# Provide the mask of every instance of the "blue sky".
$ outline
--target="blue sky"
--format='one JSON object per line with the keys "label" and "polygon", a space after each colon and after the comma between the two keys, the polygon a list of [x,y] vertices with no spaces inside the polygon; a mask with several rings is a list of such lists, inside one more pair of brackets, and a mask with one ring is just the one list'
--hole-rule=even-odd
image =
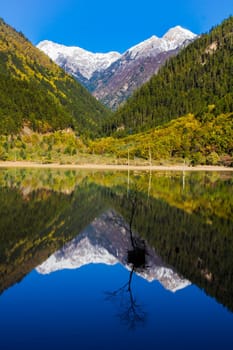
{"label": "blue sky", "polygon": [[198,34],[208,31],[213,26],[219,23],[233,13],[233,0],[227,0],[118,0],[116,1],[106,0],[0,0],[0,15],[6,22],[22,32],[35,44],[42,40],[46,39],[67,45],[74,45],[79,46],[94,52],[106,52],[111,50],[115,50],[121,52],[153,35],[161,36],[170,28],[177,25],[180,25]]}

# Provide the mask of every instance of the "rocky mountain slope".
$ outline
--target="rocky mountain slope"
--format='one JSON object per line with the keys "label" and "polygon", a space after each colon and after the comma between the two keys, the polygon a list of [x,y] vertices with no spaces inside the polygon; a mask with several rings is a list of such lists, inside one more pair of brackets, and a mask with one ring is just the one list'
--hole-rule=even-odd
{"label": "rocky mountain slope", "polygon": [[122,54],[115,52],[111,52],[104,54],[94,54],[77,47],[68,47],[47,41],[44,41],[38,44],[38,48],[45,52],[48,56],[83,84],[98,99],[111,108],[115,109],[123,102],[139,87],[151,78],[165,62],[170,57],[176,54],[182,48],[195,39],[196,35],[178,25],[177,27],[171,29],[161,38],[154,36],[146,40],[131,48]]}

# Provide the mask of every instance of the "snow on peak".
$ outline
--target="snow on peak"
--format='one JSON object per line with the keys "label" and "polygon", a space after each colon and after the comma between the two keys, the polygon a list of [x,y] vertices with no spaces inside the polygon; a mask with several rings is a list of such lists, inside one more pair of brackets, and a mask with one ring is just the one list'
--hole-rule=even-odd
{"label": "snow on peak", "polygon": [[90,79],[94,72],[103,70],[108,68],[110,65],[121,57],[121,54],[117,52],[99,53],[93,53],[78,47],[74,46],[67,46],[59,44],[46,40],[39,43],[37,47],[45,53],[54,61],[58,63],[64,62],[64,68],[68,68],[70,72],[75,72],[79,71],[85,78]]}
{"label": "snow on peak", "polygon": [[161,44],[161,38],[160,40],[157,36],[153,35],[153,36],[146,40],[132,47],[128,50],[127,49],[126,53],[129,53],[131,58],[132,59],[136,58],[137,55],[144,56],[149,56],[149,53],[152,51],[156,51],[160,50]]}
{"label": "snow on peak", "polygon": [[177,49],[180,46],[187,40],[192,40],[197,36],[190,31],[181,27],[182,26],[177,26],[172,28],[161,38],[154,36],[134,46],[125,52],[130,54],[131,59],[135,59],[137,57],[154,56],[161,52]]}
{"label": "snow on peak", "polygon": [[175,26],[167,31],[167,32],[163,37],[162,39],[166,41],[171,49],[174,49],[181,45],[187,40],[193,40],[196,36],[197,35],[188,30],[180,26]]}
{"label": "snow on peak", "polygon": [[160,40],[157,36],[153,35],[152,37],[132,47],[128,50],[125,52],[129,52],[131,54],[131,58],[135,58],[137,55],[138,54],[142,54],[150,49],[150,48],[153,49],[153,48],[158,46],[160,42]]}
{"label": "snow on peak", "polygon": [[93,53],[78,47],[74,46],[69,47],[46,40],[39,43],[37,47],[49,56],[54,61],[68,72],[78,78],[80,73],[86,79],[90,80],[94,73],[104,71],[114,62],[121,58],[127,58],[126,63],[129,58],[132,60],[143,57],[153,57],[162,52],[165,52],[176,49],[188,40],[192,40],[197,36],[181,26],[177,26],[172,28],[161,38],[154,35],[148,39],[130,48],[122,56],[119,52],[97,53]]}

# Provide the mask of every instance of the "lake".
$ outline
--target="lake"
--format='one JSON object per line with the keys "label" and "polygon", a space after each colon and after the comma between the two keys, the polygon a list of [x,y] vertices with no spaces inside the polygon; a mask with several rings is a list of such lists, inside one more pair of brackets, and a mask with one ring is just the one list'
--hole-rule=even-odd
{"label": "lake", "polygon": [[203,172],[143,172],[51,170],[25,169],[0,169],[0,322],[1,350],[26,349],[169,349],[233,349],[233,178],[231,173]]}

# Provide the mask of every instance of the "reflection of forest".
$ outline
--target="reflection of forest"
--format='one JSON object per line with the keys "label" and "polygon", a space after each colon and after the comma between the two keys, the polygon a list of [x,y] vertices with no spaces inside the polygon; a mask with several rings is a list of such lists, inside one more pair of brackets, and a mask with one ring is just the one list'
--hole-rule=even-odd
{"label": "reflection of forest", "polygon": [[[219,301],[233,310],[233,302],[232,298],[233,292],[233,225],[232,221],[216,217],[212,217],[212,221],[208,222],[197,212],[189,214],[184,211],[169,205],[166,202],[152,198],[148,200],[146,195],[137,193],[138,202],[133,225],[133,229],[141,234],[163,259],[167,263],[174,267],[179,273],[214,297]],[[126,196],[116,196],[113,200],[116,209],[124,216],[126,220],[130,218],[131,212],[131,206]]]}
{"label": "reflection of forest", "polygon": [[[64,174],[49,172],[41,184],[40,188],[31,185],[32,182],[39,183],[38,173],[33,179],[32,173],[28,177],[26,171],[9,172],[1,170],[0,177],[0,292],[18,281],[32,269],[43,261],[56,250],[76,235],[97,216],[108,208],[112,208],[118,212],[130,223],[132,212],[132,202],[129,197],[136,198],[132,228],[152,245],[166,263],[170,264],[186,278],[202,288],[233,311],[233,252],[232,195],[230,191],[232,184],[232,179],[228,176],[221,178],[215,174],[211,175],[193,174],[188,176],[185,180],[185,189],[182,177],[176,174],[164,176],[153,174],[148,197],[148,173],[129,178],[136,186],[131,186],[127,194],[127,179],[123,173],[111,173],[83,174],[72,172]],[[66,181],[70,181],[66,191]],[[59,178],[63,186],[58,185]]]}
{"label": "reflection of forest", "polygon": [[13,284],[19,281],[28,273],[74,237],[97,216],[105,209],[101,205],[101,198],[99,193],[95,191],[96,186],[82,184],[74,193],[66,194],[46,189],[36,190],[26,194],[14,187],[0,187],[0,293]]}

